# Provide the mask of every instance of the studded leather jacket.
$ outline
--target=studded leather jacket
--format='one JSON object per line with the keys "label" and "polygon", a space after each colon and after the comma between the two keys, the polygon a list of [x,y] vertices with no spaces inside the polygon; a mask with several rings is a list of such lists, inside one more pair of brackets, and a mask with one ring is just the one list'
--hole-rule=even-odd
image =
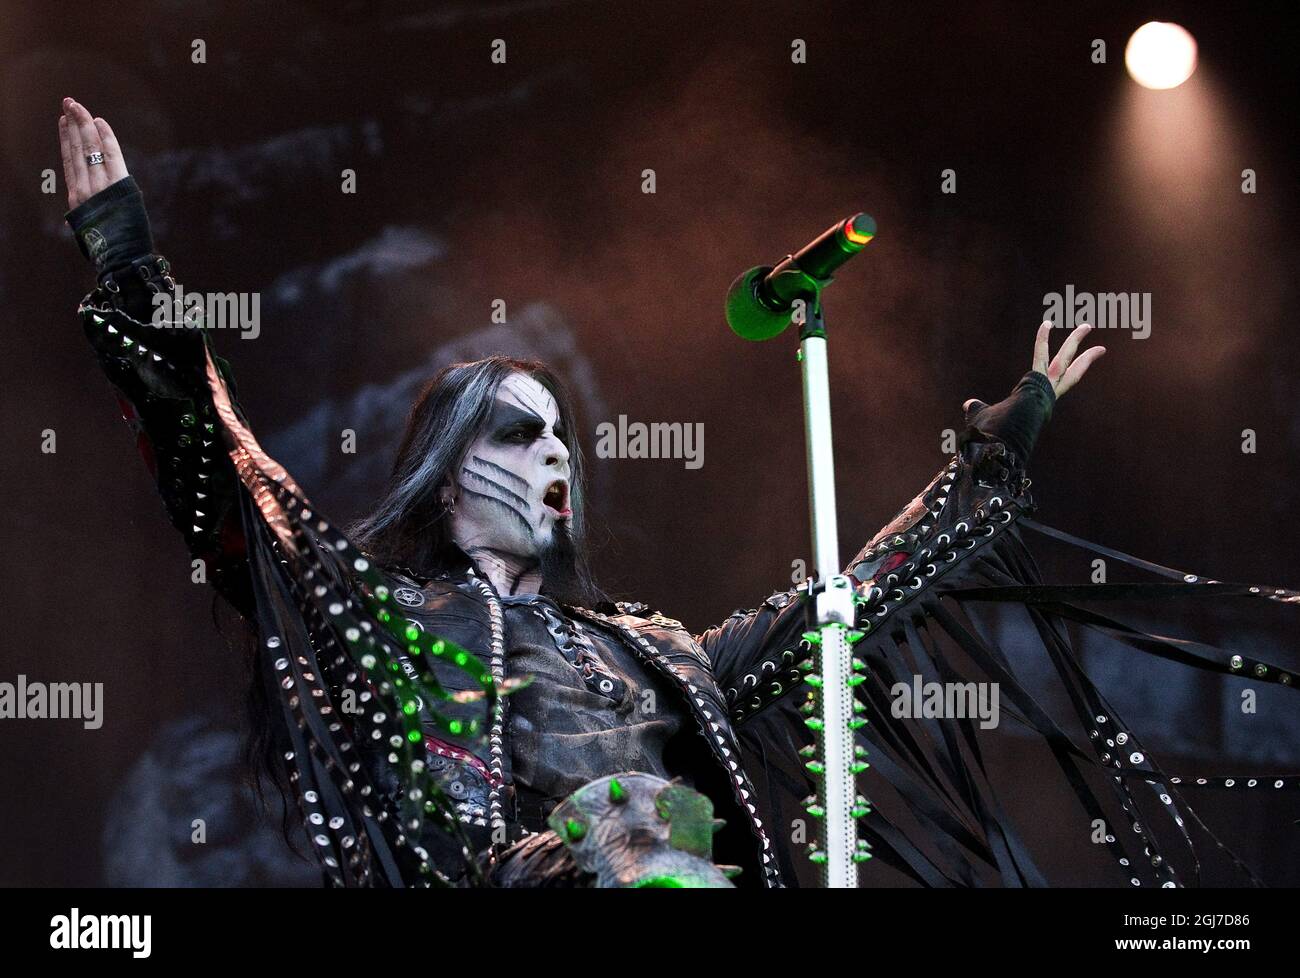
{"label": "studded leather jacket", "polygon": [[[805,687],[799,666],[813,654],[806,639],[806,585],[777,591],[752,610],[740,611],[700,634],[642,604],[615,603],[590,609],[565,606],[557,611],[572,627],[557,631],[557,654],[565,631],[580,631],[628,652],[672,699],[664,708],[681,719],[691,734],[673,769],[711,797],[726,825],[714,843],[718,861],[741,867],[740,885],[782,886],[785,882],[774,849],[787,834],[771,825],[742,762],[739,731],[774,703]],[[236,461],[244,458],[225,435],[204,368],[209,362],[231,392],[233,417],[244,420],[233,398],[233,380],[202,330],[157,328],[151,321],[155,295],[176,289],[167,260],[151,252],[101,266],[99,286],[80,304],[82,322],[103,369],[115,387],[172,519],[194,557],[206,560],[214,586],[250,619],[255,596],[248,577]],[[898,607],[947,576],[1030,506],[1023,463],[1052,407],[1051,384],[1040,374],[1027,374],[1009,399],[991,408],[977,406],[958,452],[936,478],[849,562],[847,569],[860,595],[859,627],[878,627]],[[510,733],[511,696],[499,699],[486,737],[458,737],[430,724],[425,730],[426,765],[437,774],[473,847],[489,852],[540,827],[526,786],[517,783]],[[385,586],[414,627],[462,646],[499,682],[509,677],[511,639],[502,600],[467,557],[461,569],[422,580],[399,568],[380,568]],[[142,203],[129,177],[68,215],[80,242],[117,242],[124,208],[138,227]],[[451,867],[461,845],[430,824],[419,839],[430,862]],[[465,672],[432,659],[424,664],[448,690],[467,690],[474,685]],[[377,776],[381,805],[393,804],[405,787],[392,773]],[[450,702],[444,714],[468,716],[479,704]],[[383,749],[362,749],[370,761]]]}
{"label": "studded leather jacket", "polygon": [[[671,774],[686,777],[714,800],[718,815],[728,821],[714,845],[720,861],[742,867],[744,877],[777,885],[780,881],[769,833],[741,760],[729,699],[736,700],[747,673],[766,653],[798,645],[805,620],[794,590],[773,595],[761,607],[696,636],[680,623],[638,604],[616,603],[589,609],[565,606],[562,612],[598,645],[619,644],[659,681],[670,700],[657,706],[660,712],[685,718],[694,735],[678,745]],[[528,786],[515,784],[516,759],[509,740],[514,703],[506,696],[506,715],[483,742],[430,733],[427,739],[433,765],[445,768],[463,820],[487,846],[494,823],[505,824],[511,841],[522,831],[537,831],[543,811],[533,814]],[[406,613],[423,628],[476,653],[491,671],[506,674],[512,645],[500,597],[468,561],[462,571],[419,582],[395,571],[390,571],[394,596],[407,605]],[[472,688],[467,676],[441,664],[433,665],[440,681],[449,688]],[[469,717],[475,707],[450,707],[451,715]]]}

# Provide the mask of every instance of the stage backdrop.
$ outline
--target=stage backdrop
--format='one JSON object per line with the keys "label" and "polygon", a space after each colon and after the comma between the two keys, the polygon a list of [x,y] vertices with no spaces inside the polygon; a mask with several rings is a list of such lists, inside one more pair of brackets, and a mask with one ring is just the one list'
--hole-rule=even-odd
{"label": "stage backdrop", "polygon": [[[150,209],[157,241],[186,289],[257,295],[259,328],[217,335],[256,433],[336,521],[361,515],[386,472],[412,393],[440,364],[497,351],[547,359],[577,391],[592,474],[595,565],[603,585],[701,629],[788,586],[808,552],[801,406],[793,337],[749,345],[723,326],[722,296],[738,271],[775,260],[857,209],[876,216],[880,235],[827,292],[844,557],[891,517],[939,468],[965,397],[1001,398],[1024,370],[1050,292],[1149,294],[1150,327],[1098,331],[1110,352],[1060,405],[1031,467],[1044,521],[1125,550],[1221,579],[1297,584],[1296,216],[1291,43],[1268,14],[1162,3],[1201,43],[1201,67],[1186,87],[1164,95],[1138,90],[1123,70],[1123,44],[1142,17],[1131,2],[1081,5],[951,4],[607,2],[137,4],[7,4],[0,44],[0,308],[3,312],[3,681],[104,682],[103,726],[51,720],[0,720],[0,885],[318,883],[314,869],[288,855],[236,784],[245,669],[213,623],[212,597],[191,571],[73,314],[94,279],[67,232],[55,126],[62,96],[72,95],[113,124]],[[1240,712],[1241,680],[1203,681],[1115,648],[1088,646],[1089,669],[1171,772],[1300,768],[1300,721],[1282,689],[1261,688],[1257,714]],[[1123,886],[1108,858],[1060,841],[1071,798],[1008,723],[995,764],[1009,773],[1004,802],[1054,882]],[[1204,816],[1270,883],[1300,883],[1297,800],[1192,794]],[[620,421],[704,426],[701,461],[597,457],[597,426]],[[1261,657],[1300,667],[1286,618],[1228,610],[1213,618],[1171,616],[1158,627],[1247,643]],[[1049,573],[1084,582],[1093,571],[1088,555],[1039,549]],[[191,821],[207,822],[208,848],[191,844]]]}

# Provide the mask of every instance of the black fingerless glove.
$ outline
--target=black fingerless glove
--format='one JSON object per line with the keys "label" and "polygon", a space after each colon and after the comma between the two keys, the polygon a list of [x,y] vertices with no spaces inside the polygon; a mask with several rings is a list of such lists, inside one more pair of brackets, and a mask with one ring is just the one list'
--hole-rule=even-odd
{"label": "black fingerless glove", "polygon": [[82,254],[93,261],[101,281],[108,275],[118,275],[138,260],[153,253],[154,245],[142,194],[133,177],[128,175],[99,192],[65,215],[65,219],[71,227]]}
{"label": "black fingerless glove", "polygon": [[1050,419],[1055,400],[1055,394],[1050,380],[1042,373],[1031,371],[1019,381],[1008,397],[992,406],[976,400],[966,411],[967,429],[961,439],[961,443],[994,439],[1002,441],[1018,458],[1022,466],[1026,463],[1043,428]]}

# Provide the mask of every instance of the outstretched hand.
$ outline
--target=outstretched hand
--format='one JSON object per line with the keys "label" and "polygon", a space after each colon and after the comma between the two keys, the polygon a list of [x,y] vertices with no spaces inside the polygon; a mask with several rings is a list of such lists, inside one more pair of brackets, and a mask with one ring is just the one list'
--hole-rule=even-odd
{"label": "outstretched hand", "polygon": [[[1079,381],[1091,365],[1105,353],[1105,347],[1092,347],[1078,355],[1079,346],[1093,328],[1089,323],[1078,326],[1067,337],[1055,357],[1050,359],[1049,339],[1052,328],[1050,321],[1044,321],[1040,326],[1036,336],[1031,369],[1047,377],[1051,383],[1054,396],[1059,398]],[[963,405],[968,421],[974,414],[987,405],[975,397],[966,401]]]}
{"label": "outstretched hand", "polygon": [[1047,376],[1051,382],[1056,398],[1060,397],[1078,383],[1091,365],[1105,353],[1105,347],[1093,347],[1076,356],[1081,343],[1094,328],[1088,324],[1080,325],[1070,332],[1054,358],[1049,361],[1049,339],[1052,328],[1051,321],[1045,321],[1040,325],[1035,341],[1032,369]]}
{"label": "outstretched hand", "polygon": [[[74,209],[95,194],[129,174],[118,142],[109,124],[102,118],[93,117],[84,106],[69,97],[62,101],[63,114],[59,117],[58,128],[64,177],[67,188],[69,210]],[[95,153],[102,154],[103,163],[91,163],[87,160]]]}

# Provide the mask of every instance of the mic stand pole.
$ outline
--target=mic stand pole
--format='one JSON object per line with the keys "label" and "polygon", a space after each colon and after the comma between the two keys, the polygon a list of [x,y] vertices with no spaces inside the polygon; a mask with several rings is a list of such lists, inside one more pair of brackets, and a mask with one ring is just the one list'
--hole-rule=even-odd
{"label": "mic stand pole", "polygon": [[867,722],[855,716],[854,687],[866,679],[860,663],[852,658],[852,645],[865,634],[855,628],[856,596],[848,577],[841,573],[837,525],[826,333],[818,291],[805,296],[805,317],[800,326],[799,359],[801,363],[813,552],[817,578],[809,587],[812,630],[805,634],[816,652],[806,681],[813,689],[802,711],[816,741],[806,766],[814,775],[819,788],[807,810],[822,823],[822,836],[811,845],[811,859],[820,866],[822,884],[829,888],[857,888],[857,864],[870,858],[868,843],[857,838],[856,819],[869,811],[864,798],[856,793],[856,775],[866,768],[864,748],[855,746],[854,731]]}

